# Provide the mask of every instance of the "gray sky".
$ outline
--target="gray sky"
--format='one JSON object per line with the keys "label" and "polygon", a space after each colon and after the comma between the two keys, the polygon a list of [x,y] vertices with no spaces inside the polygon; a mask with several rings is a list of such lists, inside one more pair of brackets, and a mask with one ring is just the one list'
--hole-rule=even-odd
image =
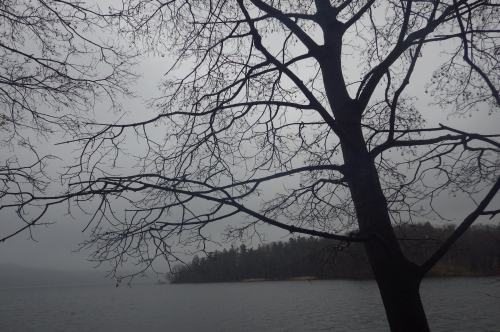
{"label": "gray sky", "polygon": [[[81,214],[74,214],[75,220],[66,214],[64,205],[51,210],[43,220],[56,223],[47,227],[37,227],[32,232],[35,241],[28,239],[29,233],[25,232],[5,242],[0,244],[0,263],[13,263],[28,267],[59,269],[87,269],[96,265],[86,260],[91,251],[72,252],[78,248],[78,244],[88,237],[89,231],[81,233],[88,220],[88,216]],[[424,49],[424,56],[418,63],[415,77],[411,81],[410,90],[419,96],[417,105],[427,119],[429,127],[435,126],[439,123],[445,123],[455,128],[474,132],[493,133],[497,132],[500,121],[500,116],[498,112],[490,116],[484,112],[480,112],[472,118],[453,118],[447,119],[447,113],[435,107],[429,107],[429,96],[424,93],[424,85],[428,80],[434,69],[439,50],[437,45],[435,49]],[[156,96],[158,92],[157,85],[163,74],[169,66],[170,60],[166,57],[151,57],[143,60],[137,70],[143,75],[134,88],[139,96],[146,99]],[[462,197],[451,199],[447,197],[440,197],[437,203],[447,215],[448,218],[453,218],[460,214],[467,214],[473,206]],[[126,100],[123,108],[129,113],[124,119],[142,119],[154,115],[153,111],[149,110],[138,100]],[[53,145],[61,139],[56,137],[47,142],[39,143],[41,151],[62,156],[67,160],[72,148],[68,146],[57,146]],[[0,215],[0,235],[7,233],[19,225],[15,215],[11,211],[1,210]],[[264,231],[268,236],[269,241],[282,239],[287,233],[277,229],[267,227]],[[96,107],[95,111],[97,118],[113,119],[113,114],[103,113],[108,107],[104,104]],[[226,225],[221,224],[212,227],[215,239]],[[158,268],[167,270],[165,264],[158,262]],[[356,66],[354,58],[352,64],[347,63],[345,67]],[[52,171],[57,172],[56,166],[52,166]]]}

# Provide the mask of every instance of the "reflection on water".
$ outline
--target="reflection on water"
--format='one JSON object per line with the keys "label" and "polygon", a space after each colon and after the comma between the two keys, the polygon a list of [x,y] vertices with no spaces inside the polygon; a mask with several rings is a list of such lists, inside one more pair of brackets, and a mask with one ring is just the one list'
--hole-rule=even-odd
{"label": "reflection on water", "polygon": [[[304,281],[172,285],[138,284],[130,288],[122,286],[116,288],[110,285],[0,289],[0,330],[5,331],[388,331],[388,326],[375,282],[370,281],[331,280],[310,282]],[[422,286],[422,296],[432,331],[500,331],[500,283],[490,283],[495,279],[481,278],[426,279]]]}

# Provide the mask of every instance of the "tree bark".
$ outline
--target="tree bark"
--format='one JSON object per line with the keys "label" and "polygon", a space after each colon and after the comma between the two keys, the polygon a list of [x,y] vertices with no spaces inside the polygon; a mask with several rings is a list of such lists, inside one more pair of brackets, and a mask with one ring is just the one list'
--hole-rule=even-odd
{"label": "tree bark", "polygon": [[385,271],[376,271],[376,278],[382,298],[390,328],[394,332],[398,331],[417,332],[430,331],[419,293],[420,279],[417,275],[417,266],[409,262],[407,264],[397,265],[392,265]]}
{"label": "tree bark", "polygon": [[374,162],[368,153],[361,129],[361,120],[356,109],[349,112],[345,112],[339,122],[349,139],[341,141],[344,160],[346,167],[346,177],[350,190],[357,215],[359,227],[359,236],[374,236],[374,240],[365,243],[365,248],[381,294],[391,331],[396,332],[430,331],[420,297],[419,288],[421,280],[417,265],[407,260],[401,250],[392,226],[386,200],[380,182],[378,173]]}
{"label": "tree bark", "polygon": [[351,98],[347,90],[343,76],[341,63],[342,45],[345,28],[339,21],[320,14],[322,18],[319,22],[324,32],[324,46],[316,51],[316,57],[321,66],[326,94],[340,132],[339,135],[344,160],[345,170],[344,174],[348,184],[357,215],[359,230],[359,236],[373,236],[374,240],[365,243],[365,248],[382,297],[391,331],[396,332],[430,331],[420,297],[419,290],[421,276],[418,272],[418,265],[408,261],[402,252],[392,226],[386,199],[380,183],[379,176],[374,161],[368,151],[361,127],[363,107],[360,102]]}

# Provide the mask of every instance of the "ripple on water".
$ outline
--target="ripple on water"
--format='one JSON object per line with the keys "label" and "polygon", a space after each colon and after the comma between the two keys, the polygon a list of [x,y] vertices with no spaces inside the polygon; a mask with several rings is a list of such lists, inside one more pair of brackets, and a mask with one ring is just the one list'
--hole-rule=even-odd
{"label": "ripple on water", "polygon": [[[0,289],[0,325],[5,332],[18,331],[172,331],[387,331],[388,327],[377,287],[374,281],[329,280],[312,282],[304,281],[173,285],[137,284],[131,288],[108,285]],[[432,331],[500,331],[500,283],[491,283],[489,278],[435,278],[425,280],[422,285],[422,297]]]}

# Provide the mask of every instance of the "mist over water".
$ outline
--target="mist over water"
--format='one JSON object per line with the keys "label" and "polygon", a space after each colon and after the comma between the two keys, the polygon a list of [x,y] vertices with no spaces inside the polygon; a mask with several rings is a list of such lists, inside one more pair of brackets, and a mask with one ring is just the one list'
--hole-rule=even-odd
{"label": "mist over water", "polygon": [[[3,331],[209,331],[389,331],[377,287],[374,281],[328,280],[310,282],[302,281],[237,283],[165,285],[147,284],[133,284],[131,289],[123,285],[117,288],[110,285],[93,285],[81,286],[8,288],[0,289],[0,326]],[[500,283],[492,283],[492,278],[434,278],[424,280],[422,287],[422,297],[432,331],[500,331]]]}

